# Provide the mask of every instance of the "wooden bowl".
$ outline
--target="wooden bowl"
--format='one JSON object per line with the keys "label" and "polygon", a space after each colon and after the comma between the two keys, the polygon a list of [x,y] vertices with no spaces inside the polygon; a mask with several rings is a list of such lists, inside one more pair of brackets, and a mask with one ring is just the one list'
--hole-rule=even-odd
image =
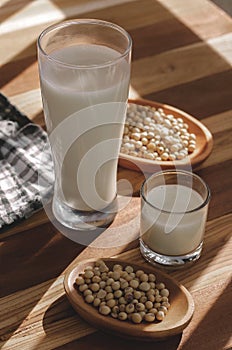
{"label": "wooden bowl", "polygon": [[194,303],[192,297],[185,287],[172,278],[168,275],[151,266],[147,265],[146,268],[137,264],[131,264],[130,262],[120,260],[107,258],[109,259],[103,259],[107,266],[111,269],[114,264],[120,264],[124,267],[128,265],[133,266],[136,270],[141,269],[147,273],[155,273],[157,281],[165,283],[170,292],[169,300],[171,305],[165,318],[162,322],[134,324],[129,321],[121,321],[110,316],[101,315],[95,307],[85,302],[82,295],[75,286],[75,281],[79,274],[83,272],[85,267],[94,265],[95,261],[93,260],[84,260],[66,273],[64,281],[64,288],[68,299],[73,307],[82,318],[93,326],[107,332],[120,336],[132,339],[144,340],[149,341],[162,339],[181,333],[189,323],[193,315],[194,309]]}
{"label": "wooden bowl", "polygon": [[128,103],[136,103],[134,104],[149,106],[157,108],[162,108],[166,114],[171,114],[176,118],[181,117],[189,126],[190,132],[195,134],[197,139],[196,144],[196,150],[183,160],[169,161],[160,161],[150,160],[138,157],[136,157],[120,153],[119,158],[119,165],[125,168],[131,169],[142,172],[153,173],[161,170],[181,168],[182,169],[187,169],[191,170],[190,167],[194,168],[203,162],[210,154],[212,150],[213,144],[213,139],[212,135],[208,129],[199,121],[195,118],[184,112],[174,107],[168,105],[155,102],[149,100],[141,99],[131,100]]}

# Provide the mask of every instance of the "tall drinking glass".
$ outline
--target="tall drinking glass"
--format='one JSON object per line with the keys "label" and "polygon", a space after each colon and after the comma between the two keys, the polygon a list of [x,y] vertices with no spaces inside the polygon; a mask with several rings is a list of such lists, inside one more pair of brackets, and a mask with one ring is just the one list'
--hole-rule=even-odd
{"label": "tall drinking glass", "polygon": [[51,26],[43,31],[38,38],[38,56],[41,90],[46,124],[54,162],[55,178],[53,201],[53,212],[58,221],[68,227],[78,229],[93,229],[106,226],[112,221],[117,210],[117,164],[126,112],[130,77],[131,45],[131,38],[125,30],[115,24],[95,19],[77,19]]}

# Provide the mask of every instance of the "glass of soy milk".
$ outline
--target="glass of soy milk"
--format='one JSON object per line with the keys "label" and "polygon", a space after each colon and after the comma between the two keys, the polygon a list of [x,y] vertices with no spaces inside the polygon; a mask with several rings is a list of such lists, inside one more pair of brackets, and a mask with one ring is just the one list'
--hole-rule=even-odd
{"label": "glass of soy milk", "polygon": [[144,181],[141,190],[141,225],[140,248],[142,254],[146,260],[153,264],[158,264],[168,267],[174,267],[183,266],[187,263],[197,260],[201,254],[208,208],[210,197],[210,192],[208,186],[200,177],[193,173],[181,170],[167,170],[156,173]]}
{"label": "glass of soy milk", "polygon": [[49,27],[42,32],[38,39],[38,58],[41,89],[46,125],[54,163],[55,177],[54,191],[52,208],[55,218],[66,227],[83,230],[106,226],[111,223],[117,211],[117,164],[126,112],[130,77],[131,51],[132,42],[128,33],[122,28],[115,24],[95,19],[77,19],[63,22]]}

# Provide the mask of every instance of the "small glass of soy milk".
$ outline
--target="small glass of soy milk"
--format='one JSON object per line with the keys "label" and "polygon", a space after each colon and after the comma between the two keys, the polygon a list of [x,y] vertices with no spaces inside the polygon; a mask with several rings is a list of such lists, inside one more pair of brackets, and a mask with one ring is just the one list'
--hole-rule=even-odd
{"label": "small glass of soy milk", "polygon": [[206,183],[197,175],[187,171],[181,170],[165,170],[157,173],[145,180],[141,188],[141,200],[140,249],[143,256],[146,260],[155,265],[158,264],[168,267],[174,267],[183,266],[198,259],[201,255],[209,202],[210,200],[210,190]]}

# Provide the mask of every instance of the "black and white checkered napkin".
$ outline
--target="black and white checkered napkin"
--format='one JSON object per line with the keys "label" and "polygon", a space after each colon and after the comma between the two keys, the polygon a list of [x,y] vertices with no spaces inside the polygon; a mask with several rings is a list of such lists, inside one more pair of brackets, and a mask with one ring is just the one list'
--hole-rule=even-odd
{"label": "black and white checkered napkin", "polygon": [[0,93],[0,228],[18,221],[19,219],[26,218],[42,207],[43,199],[51,192],[54,177],[53,174],[53,165],[50,151],[47,140],[47,134],[38,126],[32,123],[27,117],[22,114]]}

